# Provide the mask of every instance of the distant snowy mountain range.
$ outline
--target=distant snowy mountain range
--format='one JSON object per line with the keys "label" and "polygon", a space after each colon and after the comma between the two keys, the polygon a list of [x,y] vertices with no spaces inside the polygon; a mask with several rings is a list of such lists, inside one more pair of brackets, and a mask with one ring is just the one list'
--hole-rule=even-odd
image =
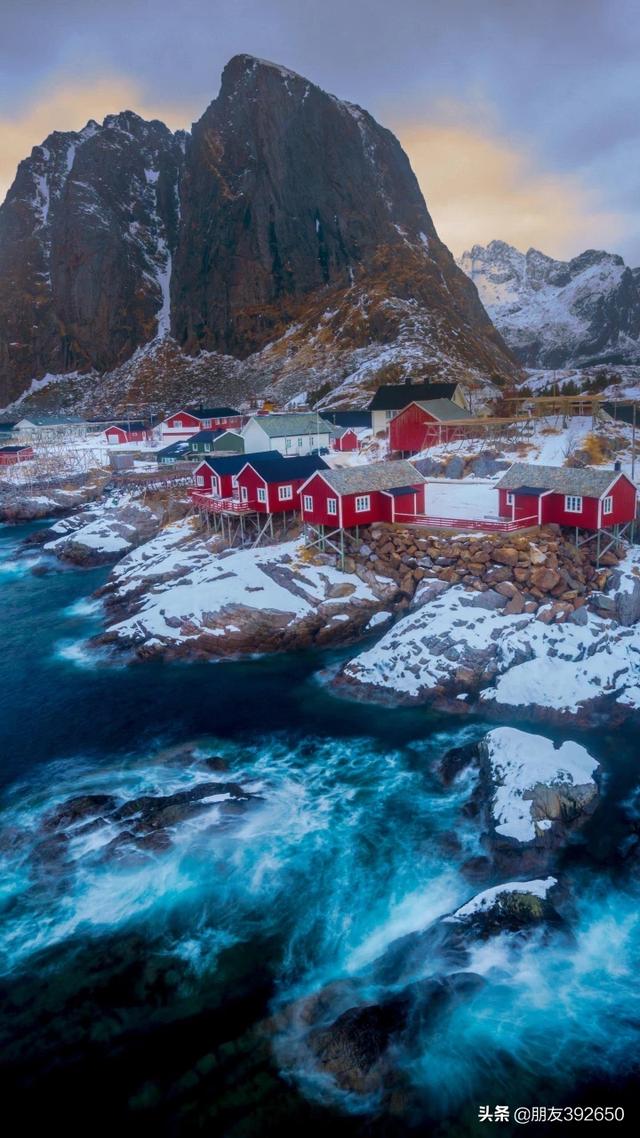
{"label": "distant snowy mountain range", "polygon": [[482,301],[497,328],[520,361],[528,368],[590,367],[597,364],[620,365],[640,364],[640,269],[630,269],[620,256],[591,249],[566,262],[556,260],[533,248],[524,253],[503,241],[495,240],[485,246],[475,245],[459,259],[458,264],[476,285]]}

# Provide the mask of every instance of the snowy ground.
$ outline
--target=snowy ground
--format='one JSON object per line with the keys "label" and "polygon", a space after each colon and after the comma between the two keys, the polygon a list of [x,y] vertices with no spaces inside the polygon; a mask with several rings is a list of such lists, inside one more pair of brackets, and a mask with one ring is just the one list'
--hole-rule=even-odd
{"label": "snowy ground", "polygon": [[499,516],[498,511],[499,499],[494,480],[483,480],[467,479],[460,481],[441,479],[428,479],[426,499],[426,514],[432,517],[497,520]]}

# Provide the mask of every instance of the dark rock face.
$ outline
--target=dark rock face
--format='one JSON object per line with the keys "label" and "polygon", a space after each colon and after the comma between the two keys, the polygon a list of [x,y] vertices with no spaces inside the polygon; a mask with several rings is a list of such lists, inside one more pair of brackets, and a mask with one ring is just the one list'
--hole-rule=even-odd
{"label": "dark rock face", "polygon": [[525,254],[502,241],[493,241],[486,247],[476,245],[460,259],[459,264],[475,283],[496,326],[521,362],[529,367],[552,368],[601,364],[633,364],[640,361],[640,279],[638,271],[627,267],[621,257],[601,251],[588,250],[567,262],[557,261],[535,249],[529,249]]}
{"label": "dark rock face", "polygon": [[101,127],[92,121],[80,132],[52,134],[23,161],[0,213],[0,397],[3,402],[19,394],[31,379],[49,373],[108,369],[128,358],[139,345],[151,339],[162,322],[168,328],[168,308],[162,292],[168,285],[171,255],[176,243],[178,208],[177,185],[183,141],[160,122],[147,122],[129,111],[107,117]]}
{"label": "dark rock face", "polygon": [[244,55],[233,58],[224,70],[220,93],[187,137],[126,111],[76,133],[54,133],[22,163],[0,213],[0,403],[8,402],[44,373],[105,372],[129,360],[138,347],[169,331],[184,354],[205,349],[242,359],[274,342],[294,324],[315,329],[324,312],[334,313],[325,336],[350,348],[395,342],[410,332],[428,341],[432,361],[439,354],[487,375],[511,375],[515,363],[483,309],[475,289],[438,238],[409,162],[394,136],[358,107],[340,101],[287,70]]}

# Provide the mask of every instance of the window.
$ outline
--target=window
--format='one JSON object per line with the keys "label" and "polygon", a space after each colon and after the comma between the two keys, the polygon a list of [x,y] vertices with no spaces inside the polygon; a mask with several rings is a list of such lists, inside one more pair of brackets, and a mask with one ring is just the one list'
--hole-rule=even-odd
{"label": "window", "polygon": [[286,438],[285,441],[285,448],[288,449],[291,447],[292,443],[292,439],[290,438]]}
{"label": "window", "polygon": [[279,501],[284,501],[291,500],[293,496],[292,485],[283,485],[278,488],[278,497]]}
{"label": "window", "polygon": [[207,453],[211,452],[211,444],[209,443],[205,443],[204,446],[204,451]]}
{"label": "window", "polygon": [[206,429],[210,428],[212,424],[212,420],[210,419],[204,419],[202,422],[202,426]]}
{"label": "window", "polygon": [[355,502],[355,508],[356,512],[365,512],[369,511],[370,507],[370,495],[363,495],[361,496],[357,496]]}
{"label": "window", "polygon": [[199,486],[204,486],[204,479],[203,475],[198,474],[196,477],[196,484]]}
{"label": "window", "polygon": [[333,515],[337,515],[337,499],[332,497],[327,499],[327,513]]}
{"label": "window", "polygon": [[311,512],[313,509],[313,499],[311,495],[305,494],[303,497],[303,509],[308,512]]}
{"label": "window", "polygon": [[299,448],[302,447],[303,443],[303,438],[299,437],[297,441],[297,444]]}
{"label": "window", "polygon": [[237,490],[238,484],[237,476],[232,476],[232,487]]}
{"label": "window", "polygon": [[266,489],[263,487],[259,487],[257,490],[257,498],[258,502],[265,503],[267,499],[266,496]]}
{"label": "window", "polygon": [[610,515],[613,511],[613,496],[609,495],[604,498],[603,505],[603,513],[606,515]]}
{"label": "window", "polygon": [[176,429],[182,429],[183,425],[182,420],[176,419],[173,423],[173,427]]}
{"label": "window", "polygon": [[514,503],[514,493],[512,492],[507,492],[506,495],[506,502],[507,506],[512,506]]}
{"label": "window", "polygon": [[565,511],[571,513],[582,513],[582,496],[566,495],[565,498]]}
{"label": "window", "polygon": [[241,498],[242,502],[247,502],[248,500],[248,491],[246,486],[242,486],[241,489]]}

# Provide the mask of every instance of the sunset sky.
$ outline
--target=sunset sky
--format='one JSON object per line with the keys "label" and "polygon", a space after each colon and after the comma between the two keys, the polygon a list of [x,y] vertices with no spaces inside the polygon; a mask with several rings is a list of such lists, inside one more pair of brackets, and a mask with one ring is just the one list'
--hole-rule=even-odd
{"label": "sunset sky", "polygon": [[232,54],[247,52],[283,63],[337,95],[362,105],[398,135],[410,157],[440,235],[455,253],[498,236],[523,248],[533,245],[554,256],[567,257],[593,246],[621,253],[630,264],[640,264],[640,114],[640,5],[638,0],[461,0],[159,0],[0,0],[0,198],[4,196],[19,161],[53,129],[78,129],[87,121],[125,108],[165,120],[171,127],[188,127],[217,93],[221,69]]}

